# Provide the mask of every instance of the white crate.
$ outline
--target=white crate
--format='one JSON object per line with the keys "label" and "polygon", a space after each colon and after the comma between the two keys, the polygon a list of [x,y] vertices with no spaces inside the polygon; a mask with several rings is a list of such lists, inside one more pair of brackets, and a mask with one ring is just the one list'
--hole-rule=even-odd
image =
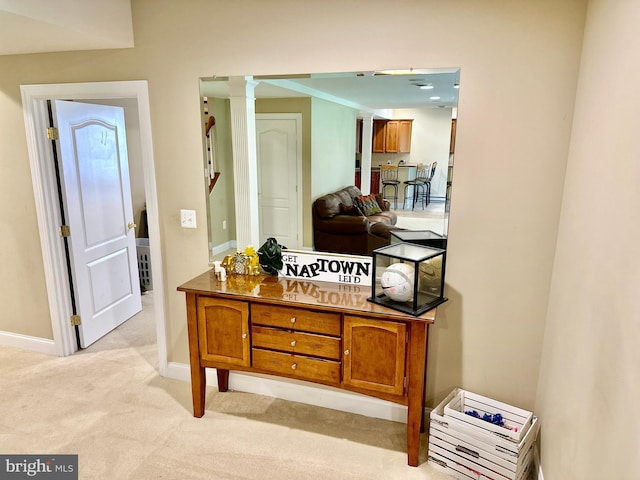
{"label": "white crate", "polygon": [[442,434],[442,432],[436,432],[432,435],[430,431],[429,442],[429,450],[430,454],[439,452],[450,460],[463,465],[473,470],[482,472],[484,476],[494,479],[503,479],[516,480],[520,478],[531,462],[533,447],[530,447],[528,451],[524,453],[521,461],[517,463],[512,462],[491,454],[479,448],[475,445],[459,441],[452,437]]}
{"label": "white crate", "polygon": [[[456,388],[430,413],[429,446],[430,462],[446,470],[457,478],[466,479],[518,480],[525,478],[533,459],[533,446],[539,430],[538,419],[529,412]],[[495,430],[503,428],[464,413],[463,405],[468,405],[467,409],[477,410],[481,413],[501,413],[505,419],[513,425],[518,425],[518,432],[504,429],[517,435],[521,440],[516,441],[513,435],[505,435],[500,431]],[[486,424],[492,428],[482,425],[477,425],[477,421]]]}
{"label": "white crate", "polygon": [[[531,425],[533,420],[533,414],[525,410],[475,394],[459,389],[457,393],[445,406],[445,415],[456,418],[461,421],[465,422],[498,435],[512,440],[516,442],[520,442],[527,432]],[[493,415],[497,413],[502,415],[505,422],[505,427],[502,427],[464,413],[470,410],[475,410],[481,415],[487,413]]]}
{"label": "white crate", "polygon": [[[463,464],[460,460],[452,459],[449,451],[434,446],[432,452],[431,445],[428,457],[428,464],[440,471],[446,473],[459,480],[504,480],[505,477],[500,476],[494,472],[488,471],[481,466],[466,462],[469,466]],[[515,480],[526,480],[532,478],[532,473],[535,463],[531,461]],[[483,470],[486,474],[482,474]]]}
{"label": "white crate", "polygon": [[137,261],[138,265],[140,284],[148,290],[153,290],[153,286],[151,266],[151,262],[149,242],[149,238],[136,238]]}

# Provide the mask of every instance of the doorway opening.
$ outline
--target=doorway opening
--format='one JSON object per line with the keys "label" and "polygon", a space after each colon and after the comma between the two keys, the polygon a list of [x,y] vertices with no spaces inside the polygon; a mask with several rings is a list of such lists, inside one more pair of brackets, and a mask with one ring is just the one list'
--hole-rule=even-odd
{"label": "doorway opening", "polygon": [[69,283],[66,279],[66,258],[59,238],[60,216],[57,198],[55,180],[51,159],[52,153],[47,137],[47,100],[61,99],[118,105],[135,105],[137,112],[132,123],[127,123],[127,133],[131,129],[137,129],[139,138],[149,243],[153,281],[156,286],[150,299],[153,307],[160,374],[165,376],[167,367],[166,338],[166,323],[162,285],[161,245],[157,205],[157,196],[150,121],[148,86],[146,81],[124,81],[68,84],[32,85],[21,86],[27,141],[44,266],[45,278],[53,331],[55,354],[65,357],[77,351],[74,327],[70,323],[71,312]]}

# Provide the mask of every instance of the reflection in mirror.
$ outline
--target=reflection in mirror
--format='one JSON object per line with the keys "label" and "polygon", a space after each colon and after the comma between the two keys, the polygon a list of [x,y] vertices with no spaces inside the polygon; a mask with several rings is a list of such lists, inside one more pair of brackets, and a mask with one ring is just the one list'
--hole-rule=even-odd
{"label": "reflection in mirror", "polygon": [[[451,198],[460,70],[455,68],[257,77],[218,77],[201,79],[203,154],[205,161],[210,256],[212,260],[247,244],[261,245],[268,237],[275,237],[285,247],[370,255],[373,249],[397,241],[410,241],[446,247],[449,205]],[[394,166],[395,178],[383,184],[381,174],[387,165]]]}

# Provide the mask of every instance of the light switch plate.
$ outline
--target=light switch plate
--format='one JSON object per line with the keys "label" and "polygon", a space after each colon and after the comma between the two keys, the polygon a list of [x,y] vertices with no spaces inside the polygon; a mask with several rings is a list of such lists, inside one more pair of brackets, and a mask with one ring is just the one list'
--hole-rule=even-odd
{"label": "light switch plate", "polygon": [[180,211],[181,223],[182,228],[196,228],[196,210],[189,210],[181,209]]}

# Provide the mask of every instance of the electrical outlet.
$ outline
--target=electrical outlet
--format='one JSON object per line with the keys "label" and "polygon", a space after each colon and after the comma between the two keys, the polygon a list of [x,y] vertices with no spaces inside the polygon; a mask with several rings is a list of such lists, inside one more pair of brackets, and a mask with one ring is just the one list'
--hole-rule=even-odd
{"label": "electrical outlet", "polygon": [[227,224],[226,220],[223,220],[222,225],[223,230],[226,230],[227,226]]}
{"label": "electrical outlet", "polygon": [[181,223],[182,228],[196,228],[196,214],[195,210],[188,210],[180,209]]}

